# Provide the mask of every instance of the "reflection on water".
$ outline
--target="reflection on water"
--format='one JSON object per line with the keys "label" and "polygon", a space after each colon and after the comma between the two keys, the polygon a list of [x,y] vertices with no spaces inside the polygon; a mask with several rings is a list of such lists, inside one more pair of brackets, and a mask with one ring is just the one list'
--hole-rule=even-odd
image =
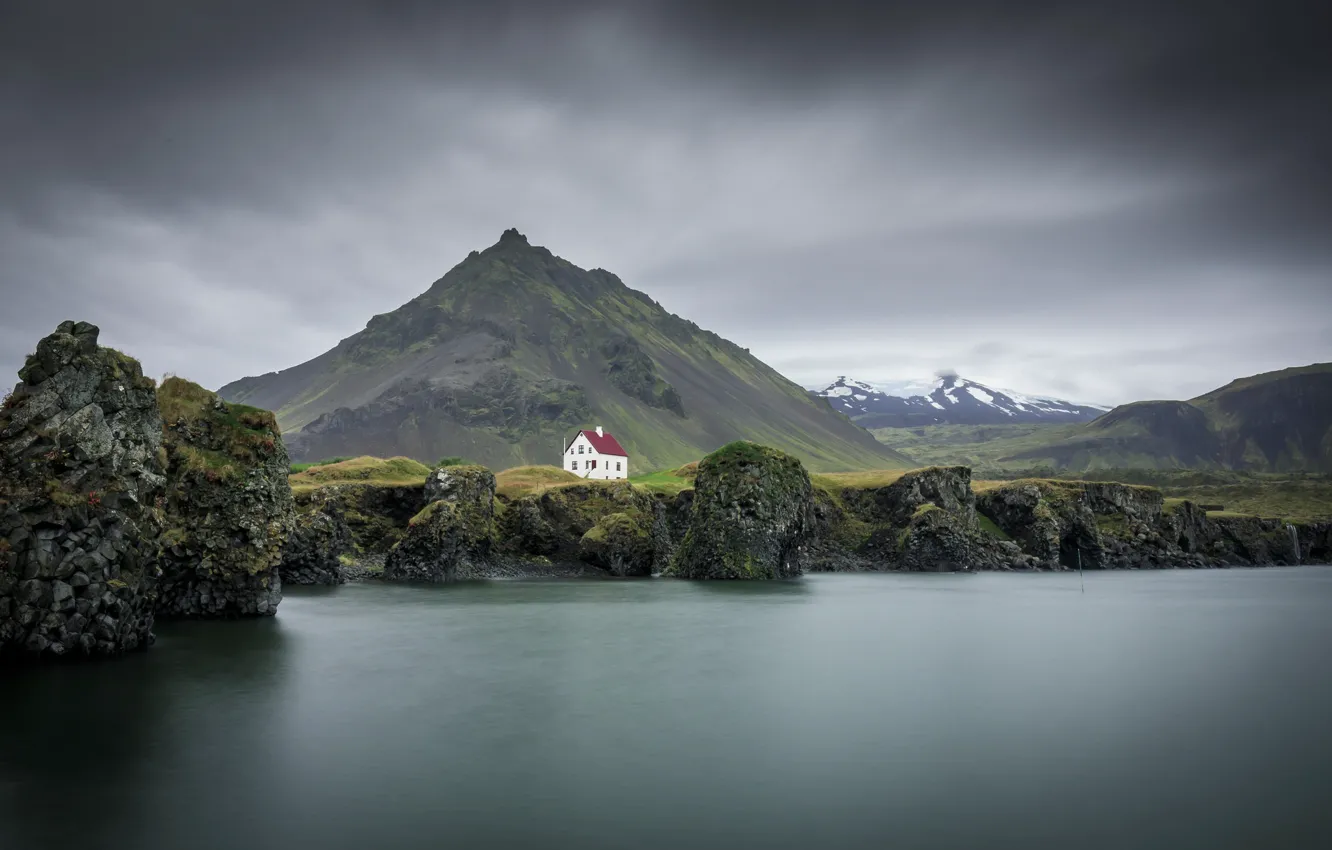
{"label": "reflection on water", "polygon": [[0,848],[128,848],[749,847],[1301,847],[1332,826],[1332,738],[1325,729],[1332,712],[1332,569],[1283,570],[1088,574],[1085,595],[1068,575],[845,575],[765,583],[534,581],[412,588],[370,584],[292,590],[274,621],[162,624],[154,649],[119,661],[5,672],[0,688]]}

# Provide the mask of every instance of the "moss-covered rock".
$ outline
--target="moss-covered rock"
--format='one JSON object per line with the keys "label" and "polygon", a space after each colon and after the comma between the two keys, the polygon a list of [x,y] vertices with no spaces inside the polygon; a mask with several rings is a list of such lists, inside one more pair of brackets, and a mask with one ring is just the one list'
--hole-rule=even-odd
{"label": "moss-covered rock", "polygon": [[729,444],[704,458],[699,467],[688,527],[672,562],[672,573],[680,577],[702,579],[762,579],[795,576],[803,572],[804,548],[813,520],[813,498],[810,478],[799,460],[778,450],[743,440]]}
{"label": "moss-covered rock", "polygon": [[901,528],[910,523],[916,512],[922,505],[931,504],[954,513],[971,514],[975,509],[975,496],[971,488],[971,469],[963,466],[932,467],[909,471],[887,486],[864,488],[844,488],[839,494],[848,511],[860,520],[877,525],[885,525]]}
{"label": "moss-covered rock", "polygon": [[465,502],[482,502],[495,496],[496,482],[494,475],[483,466],[461,464],[442,467],[433,470],[425,480],[423,496],[426,506],[436,501]]}
{"label": "moss-covered rock", "polygon": [[505,501],[503,513],[499,520],[501,548],[506,555],[518,558],[542,558],[567,564],[583,560],[608,570],[596,544],[585,546],[582,539],[607,517],[620,513],[641,523],[639,531],[651,541],[652,549],[650,573],[665,568],[671,549],[671,538],[664,501],[624,480],[551,487],[540,492]]}
{"label": "moss-covered rock", "polygon": [[427,481],[427,492],[432,499],[410,522],[405,535],[387,555],[383,576],[386,580],[438,582],[487,577],[495,543],[495,478],[489,470],[478,466],[455,466],[436,470]]}
{"label": "moss-covered rock", "polygon": [[165,478],[160,454],[161,426],[153,380],[144,377],[136,360],[98,344],[98,328],[86,322],[64,322],[38,345],[19,374],[22,381],[0,407],[0,657],[109,656],[149,645],[158,575],[157,557]]}
{"label": "moss-covered rock", "polygon": [[651,576],[656,562],[658,541],[654,536],[654,518],[637,510],[610,514],[602,518],[581,537],[579,544],[581,558],[616,576]]}
{"label": "moss-covered rock", "polygon": [[278,569],[285,543],[296,521],[288,482],[289,460],[272,413],[243,405],[226,403],[213,393],[184,379],[171,377],[158,389],[169,480],[166,503],[167,525],[163,535],[162,578],[157,606],[159,617],[225,617],[274,615],[281,598],[281,580]]}

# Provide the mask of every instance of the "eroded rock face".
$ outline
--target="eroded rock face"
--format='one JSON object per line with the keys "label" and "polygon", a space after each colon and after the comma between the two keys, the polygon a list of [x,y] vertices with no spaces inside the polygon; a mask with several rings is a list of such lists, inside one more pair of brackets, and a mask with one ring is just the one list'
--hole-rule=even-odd
{"label": "eroded rock face", "polygon": [[540,494],[524,496],[506,503],[498,523],[501,551],[505,556],[523,561],[542,559],[558,564],[587,563],[614,576],[643,576],[662,571],[668,564],[672,546],[669,511],[665,502],[624,481],[588,483],[552,488]]}
{"label": "eroded rock face", "polygon": [[1329,526],[1325,523],[1301,523],[1293,536],[1284,521],[1245,516],[1211,515],[1188,500],[1166,507],[1160,492],[1152,488],[1110,483],[1066,481],[1019,481],[981,494],[977,507],[1046,568],[1087,569],[1247,566],[1294,564],[1311,554],[1313,541]]}
{"label": "eroded rock face", "polygon": [[650,513],[634,510],[609,514],[601,519],[581,537],[579,544],[581,559],[619,577],[635,576],[640,577],[651,576],[658,561],[658,554],[662,546],[661,536],[664,531],[664,509],[654,502],[654,510]]}
{"label": "eroded rock face", "polygon": [[157,607],[160,617],[229,617],[274,615],[281,600],[281,578],[277,569],[295,518],[288,479],[289,461],[273,414],[256,408],[224,402],[213,393],[180,378],[168,378],[158,392],[164,425],[164,443],[168,458],[167,528],[163,535],[163,571]]}
{"label": "eroded rock face", "polygon": [[490,577],[493,573],[491,569],[495,539],[495,478],[489,470],[478,466],[457,466],[435,470],[427,481],[427,492],[434,497],[419,514],[412,519],[404,536],[388,554],[382,576],[387,580],[440,582]]}
{"label": "eroded rock face", "polygon": [[88,323],[65,322],[39,343],[19,374],[21,382],[0,409],[0,655],[41,657],[114,655],[150,644],[165,480],[161,450],[161,425],[153,381],[144,377],[136,360],[98,344],[98,328]]}
{"label": "eroded rock face", "polygon": [[814,504],[809,476],[798,460],[775,449],[742,441],[730,444],[704,458],[699,467],[687,530],[672,562],[672,572],[682,578],[709,579],[764,579],[797,576],[803,571],[804,550],[813,521]]}
{"label": "eroded rock face", "polygon": [[975,509],[975,497],[971,488],[971,471],[967,466],[931,467],[907,472],[889,486],[870,489],[850,489],[843,491],[843,496],[850,509],[863,519],[899,526],[907,525],[921,505],[932,504],[953,513],[971,514]]}
{"label": "eroded rock face", "polygon": [[334,500],[297,514],[295,525],[284,548],[279,571],[282,581],[288,585],[336,585],[346,582],[346,573],[341,559],[352,550],[352,536],[340,506]]}

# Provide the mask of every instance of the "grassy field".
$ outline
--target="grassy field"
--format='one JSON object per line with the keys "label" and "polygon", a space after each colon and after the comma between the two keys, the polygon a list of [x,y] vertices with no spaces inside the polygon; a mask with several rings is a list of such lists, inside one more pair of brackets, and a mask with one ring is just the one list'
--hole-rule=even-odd
{"label": "grassy field", "polygon": [[999,459],[1050,443],[1076,430],[1080,426],[1063,424],[1017,424],[1013,425],[937,425],[914,428],[883,428],[870,431],[878,440],[922,465],[967,465],[976,468],[999,468],[1024,465],[1007,463]]}
{"label": "grassy field", "polygon": [[496,474],[496,489],[498,495],[515,498],[543,491],[552,487],[565,486],[582,482],[582,478],[573,473],[554,466],[534,465],[507,469]]}
{"label": "grassy field", "polygon": [[290,476],[289,482],[295,492],[334,484],[355,483],[390,486],[423,485],[430,472],[430,467],[409,458],[399,457],[385,459],[368,456],[364,456],[343,460],[313,464],[304,470]]}

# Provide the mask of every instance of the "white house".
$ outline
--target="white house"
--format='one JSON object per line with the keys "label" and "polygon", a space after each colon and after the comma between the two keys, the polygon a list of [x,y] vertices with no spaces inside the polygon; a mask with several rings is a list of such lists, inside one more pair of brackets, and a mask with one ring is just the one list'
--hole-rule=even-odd
{"label": "white house", "polygon": [[565,450],[563,468],[584,478],[603,480],[628,478],[628,460],[626,452],[612,435],[604,432],[600,425],[593,430],[581,430]]}

